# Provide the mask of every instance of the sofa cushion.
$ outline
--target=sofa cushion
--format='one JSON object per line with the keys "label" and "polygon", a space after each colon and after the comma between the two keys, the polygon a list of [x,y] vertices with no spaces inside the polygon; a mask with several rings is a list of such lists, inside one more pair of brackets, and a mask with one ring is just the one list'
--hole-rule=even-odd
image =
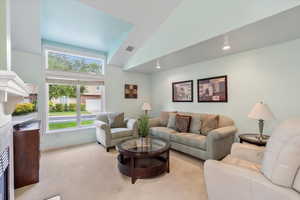
{"label": "sofa cushion", "polygon": [[166,127],[154,127],[150,128],[150,131],[153,136],[164,139],[168,141],[170,140],[170,136],[173,134],[178,133],[174,130]]}
{"label": "sofa cushion", "polygon": [[187,115],[182,115],[176,114],[176,121],[175,123],[176,131],[181,132],[189,132],[191,120],[192,117]]}
{"label": "sofa cushion", "polygon": [[177,113],[174,111],[175,112],[170,112],[162,111],[160,114],[160,124],[163,126],[167,126],[169,119],[169,114],[172,113]]}
{"label": "sofa cushion", "polygon": [[174,113],[170,113],[169,116],[167,127],[168,128],[174,129],[175,131],[176,127],[176,114]]}
{"label": "sofa cushion", "polygon": [[201,130],[201,134],[206,136],[209,132],[213,130],[218,128],[219,120],[219,115],[210,115],[208,116],[203,119],[202,118]]}
{"label": "sofa cushion", "polygon": [[112,128],[111,131],[112,139],[120,138],[130,136],[132,135],[133,131],[127,128]]}
{"label": "sofa cushion", "polygon": [[202,135],[198,134],[190,133],[176,133],[171,135],[171,141],[174,142],[178,143],[192,147],[204,150],[206,150],[206,137]]}
{"label": "sofa cushion", "polygon": [[108,113],[108,118],[109,124],[111,128],[121,128],[125,127],[124,117],[124,113]]}
{"label": "sofa cushion", "polygon": [[[275,184],[286,187],[292,188],[293,183],[300,168],[300,119],[292,119],[284,122],[278,126],[272,134],[267,144],[264,156],[262,163],[262,173],[271,181]],[[296,187],[297,189],[298,184],[297,182]]]}

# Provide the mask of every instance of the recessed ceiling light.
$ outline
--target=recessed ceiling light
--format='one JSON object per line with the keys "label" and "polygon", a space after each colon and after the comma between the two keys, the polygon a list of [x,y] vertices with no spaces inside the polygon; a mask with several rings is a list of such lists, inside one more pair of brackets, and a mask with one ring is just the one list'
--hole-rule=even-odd
{"label": "recessed ceiling light", "polygon": [[159,61],[160,60],[157,60],[156,67],[158,69],[162,68],[161,67]]}
{"label": "recessed ceiling light", "polygon": [[232,49],[231,48],[231,47],[229,43],[229,39],[228,36],[225,36],[224,39],[224,43],[222,48],[224,51]]}
{"label": "recessed ceiling light", "polygon": [[229,45],[225,45],[225,47],[224,45],[222,49],[225,51],[231,49],[231,46]]}

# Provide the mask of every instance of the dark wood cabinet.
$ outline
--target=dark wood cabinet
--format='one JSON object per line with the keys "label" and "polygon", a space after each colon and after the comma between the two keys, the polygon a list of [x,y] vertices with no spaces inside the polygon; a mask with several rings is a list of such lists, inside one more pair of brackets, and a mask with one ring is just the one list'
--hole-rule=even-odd
{"label": "dark wood cabinet", "polygon": [[40,145],[40,121],[31,121],[25,123],[14,126],[14,180],[15,188],[18,188],[39,182],[39,171],[40,149],[39,151]]}

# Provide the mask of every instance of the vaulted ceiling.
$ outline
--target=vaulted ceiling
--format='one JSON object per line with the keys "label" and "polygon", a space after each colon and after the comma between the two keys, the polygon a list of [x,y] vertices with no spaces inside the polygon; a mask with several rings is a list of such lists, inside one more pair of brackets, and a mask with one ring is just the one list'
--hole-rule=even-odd
{"label": "vaulted ceiling", "polygon": [[[204,58],[213,58],[225,55],[220,50],[219,46],[225,34],[233,34],[230,39],[233,45],[243,50],[260,47],[273,43],[276,39],[275,35],[270,33],[266,30],[268,40],[258,39],[256,47],[253,43],[247,43],[240,39],[249,37],[257,30],[264,30],[259,26],[251,26],[248,30],[246,27],[300,5],[300,0],[275,1],[271,0],[233,0],[229,1],[209,0],[101,0],[28,0],[24,1],[12,0],[12,48],[39,54],[41,50],[41,40],[43,39],[105,52],[107,56],[108,63],[120,66],[127,70],[146,72],[153,72],[153,66],[157,59],[168,58],[160,63],[166,62],[166,68],[174,67],[185,64],[189,61],[197,62]],[[263,25],[278,30],[283,22],[276,20],[271,20]],[[284,33],[292,33],[289,35],[285,34],[287,38],[294,38],[297,30],[291,31],[285,30],[276,40],[284,41]],[[130,52],[126,51],[127,46],[133,46],[134,50]],[[232,49],[231,53],[238,53],[238,49]],[[199,50],[203,51],[201,55],[196,54]],[[236,30],[241,30],[238,35]]]}
{"label": "vaulted ceiling", "polygon": [[133,25],[125,21],[112,16],[85,4],[77,0],[42,0],[41,5],[41,33],[42,39],[58,42],[80,47],[87,48],[104,52],[109,52],[112,47],[123,42],[133,27]]}

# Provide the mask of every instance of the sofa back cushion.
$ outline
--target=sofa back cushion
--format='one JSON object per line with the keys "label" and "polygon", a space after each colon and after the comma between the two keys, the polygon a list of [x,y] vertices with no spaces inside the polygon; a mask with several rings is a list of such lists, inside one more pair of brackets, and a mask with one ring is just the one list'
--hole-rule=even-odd
{"label": "sofa back cushion", "polygon": [[234,121],[230,118],[226,116],[222,115],[219,115],[219,121],[218,128],[220,128],[229,126],[233,126],[234,125]]}
{"label": "sofa back cushion", "polygon": [[172,113],[176,113],[176,111],[172,112],[161,111],[160,116],[160,124],[163,126],[167,126],[168,124],[169,118],[169,114]]}
{"label": "sofa back cushion", "polygon": [[219,120],[219,115],[212,115],[208,116],[202,119],[201,134],[206,136],[209,132],[213,130],[218,128]]}
{"label": "sofa back cushion", "polygon": [[[267,144],[266,149],[262,163],[262,167],[261,171],[269,180],[275,184],[286,187],[292,188],[298,172],[300,167],[300,119],[292,119],[284,122],[277,127],[271,136]],[[295,188],[299,189],[298,181]]]}
{"label": "sofa back cushion", "polygon": [[101,113],[97,115],[96,118],[98,120],[104,122],[108,124],[109,123],[108,118],[108,113]]}
{"label": "sofa back cushion", "polygon": [[170,113],[169,116],[167,126],[167,128],[170,128],[175,130],[176,128],[176,113]]}
{"label": "sofa back cushion", "polygon": [[121,113],[108,113],[107,117],[108,115],[108,118],[109,124],[111,128],[121,128],[125,127],[124,117],[124,113],[123,112]]}

